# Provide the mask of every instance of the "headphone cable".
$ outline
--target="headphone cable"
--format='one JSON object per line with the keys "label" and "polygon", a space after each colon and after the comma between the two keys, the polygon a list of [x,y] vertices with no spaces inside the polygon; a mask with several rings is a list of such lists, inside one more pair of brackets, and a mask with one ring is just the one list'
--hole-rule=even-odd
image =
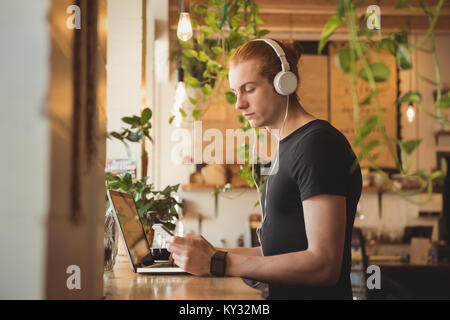
{"label": "headphone cable", "polygon": [[265,220],[267,215],[266,216],[267,204],[266,206],[267,200],[267,193],[269,185],[269,179],[272,172],[275,167],[278,163],[279,153],[279,145],[281,138],[282,131],[284,127],[287,118],[289,105],[289,96],[287,96],[286,109],[285,114],[282,125],[280,131],[279,137],[277,139],[277,151],[275,159],[274,166],[271,165],[268,176],[266,182],[265,190],[264,209],[262,205],[262,200],[260,191],[254,175],[255,152],[256,140],[256,128],[254,128],[254,139],[253,143],[252,162],[252,177],[257,190],[261,209],[263,218],[261,225],[257,228],[256,232],[259,242],[261,246],[261,252],[263,256],[261,238],[260,233]]}

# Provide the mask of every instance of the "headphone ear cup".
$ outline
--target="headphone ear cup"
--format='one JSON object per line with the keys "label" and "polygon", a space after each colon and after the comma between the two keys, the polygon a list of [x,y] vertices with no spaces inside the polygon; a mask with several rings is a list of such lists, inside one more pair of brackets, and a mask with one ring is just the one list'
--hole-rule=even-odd
{"label": "headphone ear cup", "polygon": [[296,76],[293,72],[287,71],[281,71],[275,76],[274,81],[274,87],[277,92],[281,95],[289,95],[295,92],[297,88],[298,81]]}

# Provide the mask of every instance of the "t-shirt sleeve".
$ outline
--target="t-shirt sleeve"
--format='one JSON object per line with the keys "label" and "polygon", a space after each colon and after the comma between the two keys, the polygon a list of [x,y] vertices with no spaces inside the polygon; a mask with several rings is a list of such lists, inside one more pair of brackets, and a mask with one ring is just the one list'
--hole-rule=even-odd
{"label": "t-shirt sleeve", "polygon": [[319,130],[309,134],[296,147],[293,156],[293,176],[298,186],[300,192],[301,202],[311,197],[322,194],[330,194],[334,195],[347,196],[347,192],[349,176],[349,161],[346,155],[347,149],[339,138],[325,131]]}

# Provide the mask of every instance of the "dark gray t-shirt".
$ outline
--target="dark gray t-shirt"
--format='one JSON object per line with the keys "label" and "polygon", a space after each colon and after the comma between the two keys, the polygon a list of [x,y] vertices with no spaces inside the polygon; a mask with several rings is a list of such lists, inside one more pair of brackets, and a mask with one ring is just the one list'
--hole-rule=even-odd
{"label": "dark gray t-shirt", "polygon": [[[359,164],[351,174],[351,168],[355,159],[355,155],[345,137],[327,121],[321,120],[314,120],[299,128],[280,141],[279,150],[279,163],[278,172],[270,177],[268,185],[266,217],[263,225],[261,238],[263,253],[267,256],[306,250],[308,246],[308,240],[306,234],[302,201],[314,196],[322,194],[342,195],[346,197],[346,231],[341,273],[338,283],[334,286],[322,286],[318,287],[281,285],[269,283],[269,299],[352,299],[352,292],[350,279],[351,261],[351,237],[357,204],[360,198],[362,186],[362,179]],[[266,183],[262,193],[262,203],[264,209]]]}

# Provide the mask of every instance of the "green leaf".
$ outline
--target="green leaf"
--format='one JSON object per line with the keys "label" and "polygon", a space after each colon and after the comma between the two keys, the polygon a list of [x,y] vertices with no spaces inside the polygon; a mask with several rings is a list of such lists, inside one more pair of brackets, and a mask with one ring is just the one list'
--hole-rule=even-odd
{"label": "green leaf", "polygon": [[198,57],[198,55],[197,51],[190,49],[184,49],[186,50],[182,50],[183,55],[187,57],[188,58],[194,58]]}
{"label": "green leaf", "polygon": [[187,116],[186,112],[182,109],[184,108],[179,108],[179,111],[183,118]]}
{"label": "green leaf", "polygon": [[195,78],[191,76],[187,77],[186,77],[185,81],[188,86],[195,87],[197,87],[199,83],[199,81]]}
{"label": "green leaf", "polygon": [[149,134],[149,131],[148,130],[144,130],[143,132],[144,136],[146,136],[151,142],[152,143],[153,143],[153,139],[152,138]]}
{"label": "green leaf", "polygon": [[[389,78],[389,71],[388,67],[384,64],[379,62],[375,62],[368,65],[368,67],[371,71],[375,82],[384,82],[388,80]],[[366,68],[362,68],[359,73],[358,76],[364,80],[368,82],[369,81],[367,72]]]}
{"label": "green leaf", "polygon": [[197,38],[197,40],[198,44],[203,45],[204,43],[205,38],[205,34],[204,33],[200,33],[200,34]]}
{"label": "green leaf", "polygon": [[199,51],[198,54],[199,61],[200,60],[204,62],[208,61],[209,60],[209,56],[203,51]]}
{"label": "green leaf", "polygon": [[200,88],[202,89],[201,90],[203,94],[207,96],[212,94],[212,89],[211,85],[207,84],[206,84]]}
{"label": "green leaf", "polygon": [[446,176],[444,174],[441,170],[433,172],[430,176],[430,179],[433,180],[441,179],[442,178]]}
{"label": "green leaf", "polygon": [[255,24],[263,24],[264,23],[262,19],[260,17],[256,16],[255,19]]}
{"label": "green leaf", "polygon": [[221,66],[218,62],[211,60],[210,59],[207,63],[207,70],[212,73],[214,74],[218,72]]}
{"label": "green leaf", "polygon": [[196,11],[201,15],[202,15],[207,11],[207,7],[204,5],[200,5],[198,6]]}
{"label": "green leaf", "polygon": [[245,29],[247,34],[254,34],[255,32],[255,26],[254,26],[250,24],[248,25],[247,25]]}
{"label": "green leaf", "polygon": [[133,123],[133,118],[129,117],[123,117],[121,118],[122,122],[129,124],[130,125],[134,124]]}
{"label": "green leaf", "polygon": [[408,46],[408,34],[406,30],[402,30],[402,31],[392,33],[390,36],[395,42],[397,44],[402,44],[406,46]]}
{"label": "green leaf", "polygon": [[131,128],[136,128],[140,126],[141,124],[141,118],[139,116],[133,115],[132,119],[133,123]]}
{"label": "green leaf", "polygon": [[209,27],[202,27],[201,33],[203,34],[205,38],[211,35],[214,31]]}
{"label": "green leaf", "polygon": [[125,138],[130,141],[133,142],[139,142],[141,140],[142,136],[143,135],[139,132],[132,132],[130,131]]}
{"label": "green leaf", "polygon": [[218,55],[222,53],[223,53],[223,51],[222,47],[218,46],[214,46],[210,49],[214,52],[214,54]]}
{"label": "green leaf", "polygon": [[169,124],[171,124],[175,118],[175,117],[173,114],[169,119]]}
{"label": "green leaf", "polygon": [[348,74],[350,72],[351,58],[350,52],[350,48],[346,47],[342,49],[341,49],[336,56],[335,62],[336,64],[343,72]]}
{"label": "green leaf", "polygon": [[398,141],[399,144],[402,150],[408,155],[412,154],[413,151],[420,145],[421,141],[421,139],[413,139],[415,140],[402,141]]}
{"label": "green leaf", "polygon": [[152,116],[152,112],[149,108],[145,108],[142,112],[141,115],[140,124],[143,125],[147,123],[151,118]]}
{"label": "green leaf", "polygon": [[201,110],[199,109],[195,109],[192,111],[192,115],[195,120],[199,120],[201,116]]}
{"label": "green leaf", "polygon": [[441,170],[444,174],[444,176],[447,176],[448,170],[448,166],[447,161],[445,157],[442,157],[440,163],[441,161]]}
{"label": "green leaf", "polygon": [[429,179],[428,178],[428,173],[424,170],[419,170],[415,171],[412,175],[411,173],[411,176],[415,176],[420,177],[425,180]]}
{"label": "green leaf", "polygon": [[396,42],[393,40],[389,38],[385,38],[381,40],[378,46],[379,48],[380,49],[389,51],[392,55],[396,55]]}
{"label": "green leaf", "polygon": [[123,141],[123,139],[124,139],[122,135],[116,132],[110,132],[110,135],[115,138],[120,140]]}
{"label": "green leaf", "polygon": [[224,78],[228,76],[228,71],[227,69],[223,69],[219,71],[219,75]]}
{"label": "green leaf", "polygon": [[197,28],[198,24],[196,19],[192,17],[190,17],[191,25],[193,29]]}
{"label": "green leaf", "polygon": [[381,121],[380,117],[376,116],[370,116],[366,121],[364,125],[360,128],[355,137],[354,141],[355,145],[359,145],[365,137],[367,137],[380,123],[381,125]]}
{"label": "green leaf", "polygon": [[404,8],[410,7],[409,6],[409,1],[407,0],[397,0],[394,6],[395,9]]}
{"label": "green leaf", "polygon": [[450,91],[447,92],[447,93],[440,98],[440,100],[435,103],[435,107],[438,108],[450,108]]}
{"label": "green leaf", "polygon": [[270,31],[266,29],[261,29],[263,30],[259,30],[256,35],[259,39],[260,38],[268,34],[269,32],[270,34]]}
{"label": "green leaf", "polygon": [[374,148],[382,144],[381,143],[378,139],[376,139],[371,141],[366,145],[364,146],[358,156],[358,160],[360,161],[366,157]]}
{"label": "green leaf", "polygon": [[370,94],[362,101],[358,103],[361,105],[370,105],[371,101],[372,94]]}
{"label": "green leaf", "polygon": [[215,14],[214,12],[208,12],[206,17],[204,19],[205,23],[211,27],[214,31],[219,31],[219,28],[216,21],[215,16],[214,18]]}
{"label": "green leaf", "polygon": [[123,177],[123,182],[129,186],[132,184],[132,177],[130,173],[126,173]]}
{"label": "green leaf", "polygon": [[110,182],[120,181],[120,177],[112,173],[108,172],[106,174],[106,180]]}
{"label": "green leaf", "polygon": [[403,44],[399,44],[397,48],[396,55],[396,60],[399,67],[403,70],[408,70],[412,68],[412,64],[409,52],[407,46]]}
{"label": "green leaf", "polygon": [[348,0],[340,0],[338,1],[337,10],[339,19],[343,20],[345,13],[345,7]]}
{"label": "green leaf", "polygon": [[240,29],[239,31],[239,27],[238,27],[232,31],[229,35],[227,39],[228,44],[230,49],[232,48],[236,48],[240,45],[245,42],[242,35]]}
{"label": "green leaf", "polygon": [[236,96],[233,92],[229,91],[225,93],[227,102],[230,104],[236,104],[237,100]]}
{"label": "green leaf", "polygon": [[341,19],[340,19],[338,15],[333,15],[327,22],[322,31],[320,38],[319,46],[318,51],[319,55],[321,53],[325,45],[328,41],[328,40],[338,27],[339,27],[343,20]]}
{"label": "green leaf", "polygon": [[132,126],[133,127],[138,127],[140,124],[140,118],[136,116],[132,116],[134,117],[125,117],[121,118],[122,121]]}
{"label": "green leaf", "polygon": [[120,188],[121,182],[115,182],[108,184],[109,188],[116,190]]}
{"label": "green leaf", "polygon": [[413,103],[420,103],[422,100],[422,96],[420,92],[416,91],[409,91],[398,99],[398,103],[402,103],[406,102]]}
{"label": "green leaf", "polygon": [[245,117],[241,115],[238,115],[238,121],[241,123],[245,123]]}
{"label": "green leaf", "polygon": [[195,99],[191,97],[187,98],[189,99],[190,103],[194,105],[198,103],[199,102]]}

